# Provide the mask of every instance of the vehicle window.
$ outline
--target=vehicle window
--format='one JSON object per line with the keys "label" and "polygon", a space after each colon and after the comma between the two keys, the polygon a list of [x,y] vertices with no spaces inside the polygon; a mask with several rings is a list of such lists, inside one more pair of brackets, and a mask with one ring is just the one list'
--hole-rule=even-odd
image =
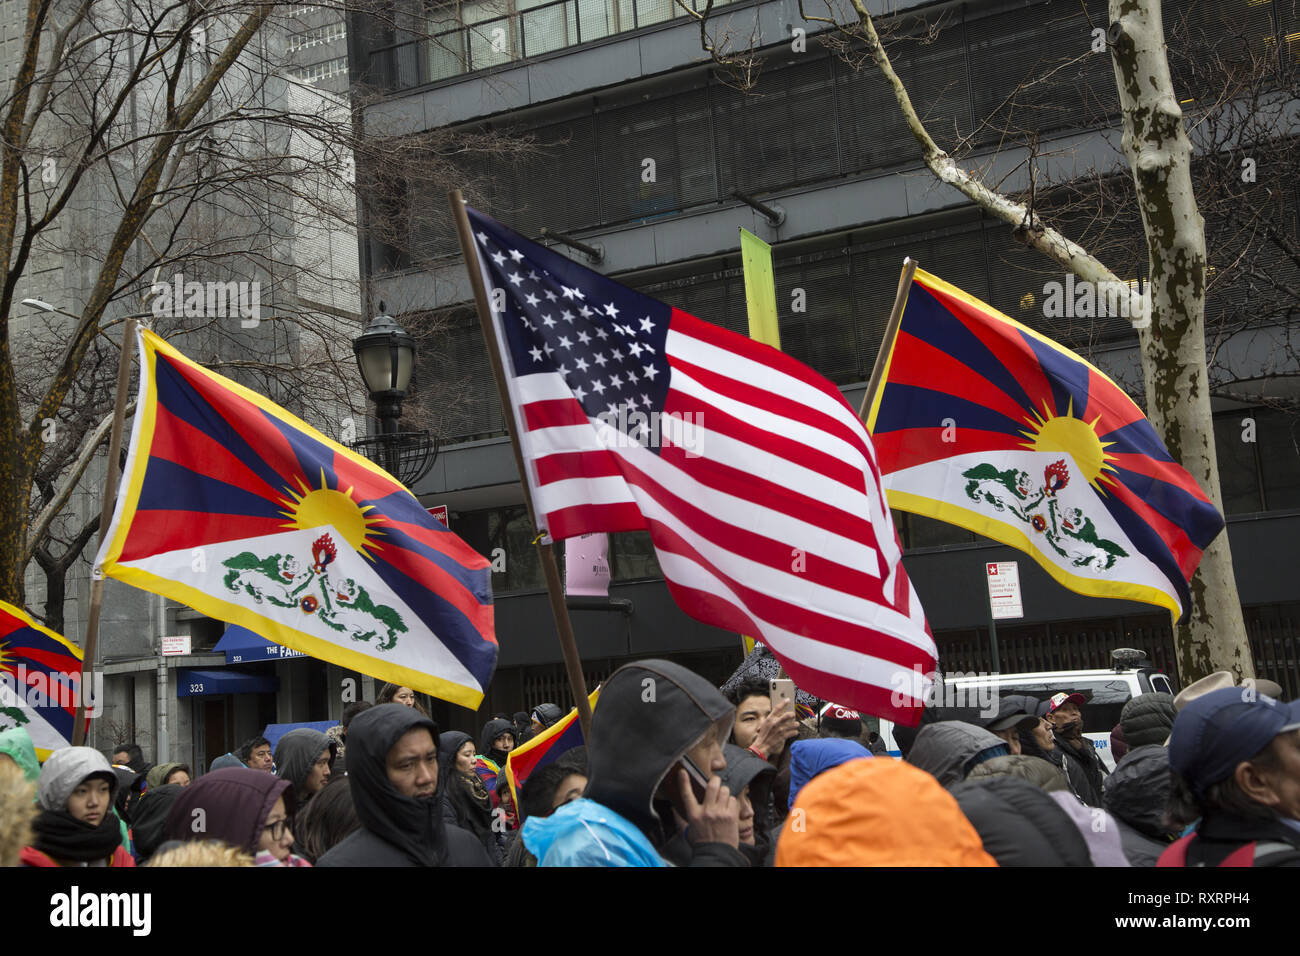
{"label": "vehicle window", "polygon": [[1171,686],[1166,676],[1153,674],[1149,678],[1151,686],[1153,692],[1159,692],[1173,694]]}
{"label": "vehicle window", "polygon": [[1084,733],[1109,733],[1119,722],[1123,706],[1132,696],[1129,682],[1125,679],[1108,680],[1084,679],[1068,685],[1026,682],[997,688],[1000,695],[1025,694],[1045,701],[1058,692],[1080,692],[1091,695],[1089,702],[1082,707]]}

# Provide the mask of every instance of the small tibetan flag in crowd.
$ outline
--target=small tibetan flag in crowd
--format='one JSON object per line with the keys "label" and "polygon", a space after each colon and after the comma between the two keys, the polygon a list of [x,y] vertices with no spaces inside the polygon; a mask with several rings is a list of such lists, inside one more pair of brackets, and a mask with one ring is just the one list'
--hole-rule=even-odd
{"label": "small tibetan flag in crowd", "polygon": [[432,517],[404,486],[375,464],[328,438],[263,397],[187,359],[159,337],[148,331],[140,333],[140,390],[125,478],[97,563],[108,576],[173,599],[303,653],[473,709],[479,705],[498,658],[488,561]]}
{"label": "small tibetan flag in crowd", "polygon": [[[505,771],[515,806],[519,807],[519,791],[533,772],[555,761],[565,753],[586,743],[578,716],[578,710],[574,708],[560,720],[508,754]],[[599,688],[590,694],[588,700],[594,711],[599,693]]]}
{"label": "small tibetan flag in crowd", "polygon": [[1189,582],[1205,549],[1224,526],[1224,520],[1192,477],[1171,456],[1142,411],[1116,383],[1080,357],[944,281],[917,270],[896,335],[888,346],[886,370],[867,417],[891,506],[955,524],[1028,553],[1063,586],[1085,595],[1127,599],[1165,606],[1178,618],[1189,605]]}
{"label": "small tibetan flag in crowd", "polygon": [[79,702],[84,702],[87,727],[98,703],[93,685],[83,689],[82,652],[63,637],[37,623],[20,608],[0,601],[0,731],[21,728],[27,731],[42,763],[53,751],[71,745],[76,710]]}

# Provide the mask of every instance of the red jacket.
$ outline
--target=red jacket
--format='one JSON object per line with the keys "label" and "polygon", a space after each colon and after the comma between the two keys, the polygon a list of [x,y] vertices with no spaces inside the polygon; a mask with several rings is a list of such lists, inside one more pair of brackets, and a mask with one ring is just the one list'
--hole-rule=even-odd
{"label": "red jacket", "polygon": [[[29,845],[20,851],[20,863],[25,866],[34,867],[58,867],[62,865],[46,854]],[[135,862],[131,855],[123,846],[119,845],[115,848],[109,862],[109,867],[135,867]]]}

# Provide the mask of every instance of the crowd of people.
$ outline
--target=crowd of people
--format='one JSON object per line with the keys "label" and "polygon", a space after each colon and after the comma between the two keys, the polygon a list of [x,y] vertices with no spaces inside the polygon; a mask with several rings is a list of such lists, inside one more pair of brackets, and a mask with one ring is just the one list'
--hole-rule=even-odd
{"label": "crowd of people", "polygon": [[214,866],[350,867],[355,866],[1300,866],[1300,702],[1283,703],[1279,687],[1235,686],[1226,671],[1197,682],[1177,695],[1145,693],[1127,702],[1111,739],[1118,763],[1110,770],[1082,731],[1086,695],[1060,693],[1047,700],[1008,694],[980,712],[926,711],[918,728],[896,727],[897,759],[856,711],[832,704],[810,714],[773,698],[767,681],[740,681],[723,691],[672,661],[648,660],[621,666],[603,686],[587,742],[537,765],[514,793],[503,770],[511,750],[564,717],[554,702],[488,720],[476,740],[462,731],[440,731],[410,688],[387,684],[373,702],[351,703],[331,730],[294,729],[274,743],[256,736],[197,776],[184,763],[145,764],[139,746],[122,743],[108,756],[91,747],[64,747],[41,762],[22,728],[0,732],[0,865],[49,867]]}

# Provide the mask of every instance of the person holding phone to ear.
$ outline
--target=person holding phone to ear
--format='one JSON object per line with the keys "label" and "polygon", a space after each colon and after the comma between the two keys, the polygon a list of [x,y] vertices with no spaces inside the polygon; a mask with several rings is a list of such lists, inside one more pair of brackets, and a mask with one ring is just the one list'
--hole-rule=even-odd
{"label": "person holding phone to ear", "polygon": [[583,797],[565,804],[548,817],[529,817],[520,833],[526,849],[544,866],[669,866],[662,851],[672,840],[684,838],[686,853],[673,856],[684,866],[748,866],[748,860],[739,850],[740,804],[716,775],[727,766],[721,747],[731,731],[735,707],[702,677],[675,663],[662,660],[645,660],[622,666],[606,681],[593,715],[588,748],[588,783]]}

